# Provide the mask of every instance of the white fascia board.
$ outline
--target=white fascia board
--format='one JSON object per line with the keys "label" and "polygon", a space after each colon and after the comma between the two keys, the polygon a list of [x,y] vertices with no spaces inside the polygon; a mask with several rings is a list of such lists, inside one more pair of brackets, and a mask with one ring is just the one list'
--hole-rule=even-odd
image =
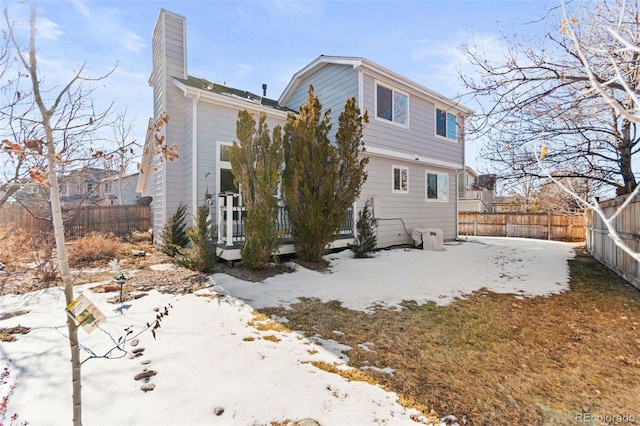
{"label": "white fascia board", "polygon": [[413,154],[404,153],[377,147],[365,146],[362,153],[366,154],[393,159],[400,159],[428,165],[458,170],[464,167],[462,163],[457,163],[434,159]]}
{"label": "white fascia board", "polygon": [[266,114],[286,119],[288,112],[274,109],[263,105],[232,98],[227,96],[188,86],[174,79],[174,84],[180,89],[181,89],[186,97],[193,98],[199,97],[199,100],[227,107],[231,107],[240,110],[249,110],[264,111]]}
{"label": "white fascia board", "polygon": [[321,55],[309,64],[294,74],[292,78],[284,90],[278,101],[281,105],[285,105],[293,92],[298,86],[303,78],[310,74],[311,74],[327,64],[339,64],[352,66],[356,70],[362,63],[362,58],[352,57],[328,56]]}
{"label": "white fascia board", "polygon": [[383,67],[364,58],[361,62],[361,68],[374,72],[386,78],[391,82],[399,82],[416,92],[423,95],[428,99],[437,104],[442,104],[458,110],[466,115],[471,115],[475,112],[471,109],[440,94],[424,86]]}

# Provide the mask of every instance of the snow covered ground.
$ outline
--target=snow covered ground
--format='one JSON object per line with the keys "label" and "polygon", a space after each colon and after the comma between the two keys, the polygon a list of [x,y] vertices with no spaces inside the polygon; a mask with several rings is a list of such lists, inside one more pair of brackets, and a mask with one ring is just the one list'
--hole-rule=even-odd
{"label": "snow covered ground", "polygon": [[[249,325],[255,309],[267,306],[288,306],[302,296],[341,301],[347,308],[365,310],[376,303],[395,308],[403,300],[444,304],[483,288],[520,297],[542,296],[567,290],[569,274],[567,260],[573,256],[573,244],[522,239],[474,238],[468,242],[446,245],[445,253],[399,249],[379,252],[373,259],[352,259],[349,251],[331,255],[331,273],[319,273],[296,266],[296,272],[270,278],[261,283],[248,283],[219,273],[211,277],[216,284],[194,295],[171,295],[151,291],[148,296],[118,306],[105,302],[109,295],[90,292],[89,286],[76,287],[99,307],[108,320],[90,335],[80,330],[81,343],[99,356],[114,345],[106,331],[117,339],[130,325],[137,332],[156,317],[156,309],[172,305],[154,340],[149,331],[139,336],[138,346],[127,345],[127,353],[114,352],[118,359],[91,359],[83,364],[83,423],[89,425],[267,425],[273,421],[313,418],[323,425],[416,425],[410,416],[416,413],[397,404],[397,395],[366,383],[350,381],[312,366],[310,361],[344,364],[349,358],[329,341],[318,342],[294,332],[260,331]],[[30,310],[27,314],[0,320],[0,327],[27,326],[32,330],[11,343],[0,343],[1,361],[11,360],[11,383],[18,383],[8,405],[8,414],[17,413],[32,426],[71,424],[71,380],[63,295],[60,289],[49,289],[23,295],[11,295],[0,297],[0,314],[20,310]],[[148,380],[156,389],[146,392],[141,391],[142,381],[133,378],[146,369],[157,373]],[[144,348],[139,357],[131,358],[131,351]],[[390,371],[393,366],[375,366]],[[1,397],[9,387],[0,388]]]}

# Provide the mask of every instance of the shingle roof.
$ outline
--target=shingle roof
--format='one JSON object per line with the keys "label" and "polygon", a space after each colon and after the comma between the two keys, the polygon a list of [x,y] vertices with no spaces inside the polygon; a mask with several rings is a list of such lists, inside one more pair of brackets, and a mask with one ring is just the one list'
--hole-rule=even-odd
{"label": "shingle roof", "polygon": [[209,81],[208,80],[191,76],[186,79],[181,79],[174,76],[175,80],[180,82],[185,85],[199,89],[245,101],[255,104],[257,104],[283,111],[292,112],[296,112],[289,108],[279,105],[279,101],[262,96],[257,95],[248,91],[237,89]]}

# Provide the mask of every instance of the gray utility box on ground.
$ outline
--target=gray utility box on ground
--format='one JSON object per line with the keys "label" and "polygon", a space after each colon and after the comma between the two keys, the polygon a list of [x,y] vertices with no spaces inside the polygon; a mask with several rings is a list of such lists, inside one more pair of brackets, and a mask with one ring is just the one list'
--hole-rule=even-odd
{"label": "gray utility box on ground", "polygon": [[443,242],[443,230],[436,228],[414,228],[412,231],[412,238],[416,247],[422,247],[423,250],[440,251],[444,251]]}

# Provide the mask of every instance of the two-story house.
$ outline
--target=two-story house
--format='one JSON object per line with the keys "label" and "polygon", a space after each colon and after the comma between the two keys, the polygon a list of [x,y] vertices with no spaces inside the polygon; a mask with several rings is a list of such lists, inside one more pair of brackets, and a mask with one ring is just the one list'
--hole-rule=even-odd
{"label": "two-story house", "polygon": [[155,138],[150,129],[138,187],[143,196],[153,196],[152,211],[155,237],[159,237],[163,225],[182,202],[194,213],[207,194],[235,191],[227,152],[236,138],[235,129],[238,111],[245,109],[267,113],[269,128],[285,123],[287,113],[297,110],[306,100],[308,86],[312,84],[324,110],[332,109],[333,132],[337,131],[338,118],[348,97],[355,97],[361,111],[367,111],[371,120],[364,130],[365,150],[359,154],[370,157],[367,167],[368,177],[355,208],[361,208],[367,198],[373,201],[379,247],[411,243],[411,230],[415,227],[439,228],[443,230],[445,240],[457,237],[457,174],[464,169],[464,120],[473,111],[425,87],[364,58],[354,57],[320,56],[295,74],[277,101],[247,92],[187,75],[186,18],[161,9],[153,34],[153,68],[149,82],[154,91],[154,114],[157,119],[164,112],[171,117],[162,132],[168,144],[176,143],[180,157],[172,162],[160,161],[150,155]]}
{"label": "two-story house", "polygon": [[361,154],[369,156],[368,179],[362,189],[360,207],[367,198],[373,200],[374,215],[377,220],[377,234],[379,247],[410,243],[410,232],[414,226],[443,229],[445,239],[454,239],[457,235],[457,208],[456,175],[464,166],[464,119],[473,111],[425,87],[364,58],[327,56],[322,55],[295,74],[279,99],[280,103],[294,109],[305,101],[308,84],[312,84],[323,107],[332,109],[332,122],[336,123],[347,98],[354,96],[360,109],[369,113],[370,121],[364,131],[365,151]]}
{"label": "two-story house", "polygon": [[480,175],[470,167],[466,166],[463,173],[459,175],[458,183],[459,211],[474,212],[491,213],[495,210],[493,205],[495,196],[496,176],[492,174],[486,174]]}

